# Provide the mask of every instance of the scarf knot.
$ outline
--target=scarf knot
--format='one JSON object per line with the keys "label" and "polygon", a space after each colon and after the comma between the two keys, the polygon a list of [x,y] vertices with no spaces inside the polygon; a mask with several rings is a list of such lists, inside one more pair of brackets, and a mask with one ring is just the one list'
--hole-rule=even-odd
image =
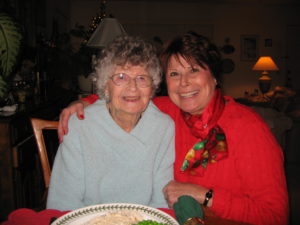
{"label": "scarf knot", "polygon": [[187,152],[184,159],[181,169],[182,172],[188,172],[192,175],[198,174],[202,176],[209,163],[215,163],[222,159],[226,158],[228,155],[226,136],[222,128],[218,125],[218,121],[224,109],[225,105],[225,101],[222,95],[220,90],[216,90],[214,95],[211,101],[207,107],[202,114],[198,115],[192,115],[188,113],[181,111],[184,120],[187,125],[190,129],[192,135],[198,138],[197,142]]}

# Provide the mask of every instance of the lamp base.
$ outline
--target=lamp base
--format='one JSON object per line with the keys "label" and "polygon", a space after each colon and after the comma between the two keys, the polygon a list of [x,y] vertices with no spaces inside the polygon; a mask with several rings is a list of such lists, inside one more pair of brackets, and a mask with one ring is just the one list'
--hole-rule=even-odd
{"label": "lamp base", "polygon": [[267,93],[270,89],[271,87],[271,83],[272,79],[269,76],[265,75],[259,78],[259,88],[262,94],[263,94]]}

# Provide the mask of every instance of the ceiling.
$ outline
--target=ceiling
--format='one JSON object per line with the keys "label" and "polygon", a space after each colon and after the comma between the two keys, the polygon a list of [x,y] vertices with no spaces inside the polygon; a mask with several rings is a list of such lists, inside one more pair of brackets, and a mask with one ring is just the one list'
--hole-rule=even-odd
{"label": "ceiling", "polygon": [[[184,0],[185,3],[218,3],[222,4],[229,3],[255,3],[274,4],[281,4],[298,3],[298,5],[300,1],[298,0]],[[107,0],[107,2],[111,1],[115,1],[140,2],[152,2],[156,1],[157,2],[174,2],[183,3],[183,0]]]}

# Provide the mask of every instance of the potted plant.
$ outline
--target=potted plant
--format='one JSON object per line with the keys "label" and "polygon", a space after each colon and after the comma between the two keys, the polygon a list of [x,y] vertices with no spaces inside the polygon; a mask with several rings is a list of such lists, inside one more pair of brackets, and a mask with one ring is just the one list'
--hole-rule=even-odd
{"label": "potted plant", "polygon": [[0,99],[4,99],[7,93],[8,83],[9,78],[12,73],[17,62],[17,58],[20,52],[21,47],[22,35],[21,29],[19,24],[14,20],[14,18],[5,13],[0,13]]}

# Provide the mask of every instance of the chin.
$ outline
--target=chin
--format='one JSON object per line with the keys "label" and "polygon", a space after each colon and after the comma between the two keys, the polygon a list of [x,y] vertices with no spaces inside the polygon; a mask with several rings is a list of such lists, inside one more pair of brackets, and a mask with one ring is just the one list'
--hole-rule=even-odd
{"label": "chin", "polygon": [[136,109],[131,109],[123,110],[126,112],[130,114],[141,114],[144,110],[140,108]]}
{"label": "chin", "polygon": [[182,107],[180,107],[182,111],[195,115],[195,114],[199,114],[201,113],[201,109],[200,111],[199,109],[195,107],[191,107],[191,105],[187,105],[186,107],[182,105],[180,106]]}

